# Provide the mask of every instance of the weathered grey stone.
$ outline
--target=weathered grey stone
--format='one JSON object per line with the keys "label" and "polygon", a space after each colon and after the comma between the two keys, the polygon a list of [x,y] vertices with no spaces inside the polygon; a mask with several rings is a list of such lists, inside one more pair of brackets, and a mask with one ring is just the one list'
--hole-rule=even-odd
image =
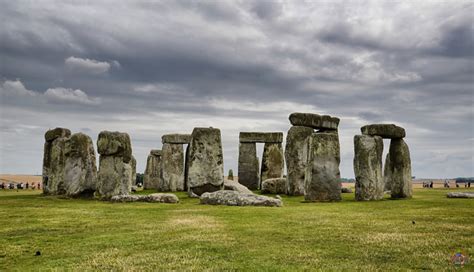
{"label": "weathered grey stone", "polygon": [[390,191],[391,189],[391,183],[390,178],[392,174],[391,173],[391,168],[390,155],[391,154],[387,153],[384,166],[384,174],[383,172],[384,178],[384,191]]}
{"label": "weathered grey stone", "polygon": [[382,171],[383,140],[380,136],[354,135],[354,154],[355,154],[353,163],[356,182],[355,185],[355,199],[360,201],[365,200],[378,200],[383,199],[384,191],[384,183]]}
{"label": "weathered grey stone", "polygon": [[286,178],[273,178],[265,180],[262,183],[262,193],[277,194],[287,194],[287,182]]}
{"label": "weathered grey stone", "polygon": [[205,192],[211,192],[222,189],[223,185],[223,156],[220,130],[215,128],[194,128],[191,139],[186,160],[187,185],[189,194],[201,195]]}
{"label": "weathered grey stone", "polygon": [[305,170],[307,162],[308,139],[312,134],[314,130],[312,128],[300,126],[292,126],[289,130],[287,134],[286,142],[285,155],[288,176],[287,180],[288,194],[291,195],[304,195],[304,188]]}
{"label": "weathered grey stone", "polygon": [[97,188],[97,173],[96,160],[93,142],[90,137],[82,133],[76,133],[65,141],[64,152],[65,159],[64,172],[64,194],[72,197],[85,196],[92,197]]}
{"label": "weathered grey stone", "polygon": [[98,153],[101,155],[110,155],[119,156],[123,158],[123,162],[129,163],[131,159],[132,153],[131,143],[129,135],[126,133],[105,131],[99,132],[98,142],[97,140]]}
{"label": "weathered grey stone", "polygon": [[448,199],[449,198],[474,198],[474,192],[451,192],[447,194]]}
{"label": "weathered grey stone", "polygon": [[332,117],[328,115],[321,115],[310,113],[292,113],[289,117],[290,123],[295,126],[303,126],[312,128],[317,129],[326,129],[337,130],[340,120],[336,117]]}
{"label": "weathered grey stone", "polygon": [[337,201],[341,200],[341,193],[340,172],[339,168],[340,160],[340,149],[338,135],[333,133],[313,133],[309,139],[308,160],[305,177],[305,201]]}
{"label": "weathered grey stone", "polygon": [[234,178],[233,174],[233,170],[231,169],[229,169],[228,173],[228,177],[226,177],[230,180],[233,180]]}
{"label": "weathered grey stone", "polygon": [[342,187],[341,189],[341,193],[353,193],[353,190],[350,188],[346,187]]}
{"label": "weathered grey stone", "polygon": [[407,145],[403,139],[392,139],[390,143],[390,147],[389,152],[390,156],[388,168],[388,172],[387,178],[391,186],[391,198],[412,198],[412,186],[411,165],[411,161],[410,156],[409,149]]}
{"label": "weathered grey stone", "polygon": [[161,191],[185,191],[184,163],[184,159],[183,144],[176,144],[164,143],[162,147],[162,162],[161,177],[163,184]]}
{"label": "weathered grey stone", "polygon": [[163,144],[167,143],[172,144],[189,144],[191,137],[191,135],[189,134],[167,134],[162,136],[162,142]]}
{"label": "weathered grey stone", "polygon": [[71,132],[67,129],[61,128],[56,128],[46,132],[45,137],[46,141],[44,146],[43,167],[42,179],[43,193],[49,195],[65,194],[64,178],[65,171],[65,158],[64,154],[65,150],[65,144]]}
{"label": "weathered grey stone", "polygon": [[236,191],[224,190],[219,191],[203,193],[200,198],[200,203],[203,204],[216,205],[239,206],[264,206],[281,207],[283,204],[281,200],[279,199],[259,195],[251,194],[240,193]]}
{"label": "weathered grey stone", "polygon": [[169,189],[168,187],[164,188],[161,176],[162,158],[162,154],[161,150],[155,150],[151,150],[149,155],[147,158],[147,162],[143,178],[143,183],[144,189],[151,189],[163,191],[168,191]]}
{"label": "weathered grey stone", "polygon": [[239,143],[238,173],[239,183],[243,185],[252,190],[256,190],[259,189],[259,175],[260,177],[259,170],[260,170],[259,166],[259,162],[256,153],[256,143]]}
{"label": "weathered grey stone", "polygon": [[283,133],[281,132],[240,132],[239,139],[241,143],[282,143],[283,139]]}
{"label": "weathered grey stone", "polygon": [[224,190],[228,190],[237,191],[241,193],[253,194],[251,193],[254,193],[245,186],[236,181],[230,180],[224,180]]}
{"label": "weathered grey stone", "polygon": [[136,158],[132,155],[131,163],[130,163],[132,167],[132,178],[131,182],[133,187],[136,183]]}
{"label": "weathered grey stone", "polygon": [[110,200],[110,201],[115,202],[135,202],[139,201],[144,197],[141,195],[131,195],[125,194],[127,195],[116,195],[111,197]]}
{"label": "weathered grey stone", "polygon": [[367,125],[362,127],[361,130],[362,134],[367,135],[375,136],[379,136],[383,138],[392,138],[396,139],[399,138],[403,138],[406,136],[405,129],[401,127],[397,126],[393,124],[370,124],[372,125]]}
{"label": "weathered grey stone", "polygon": [[279,178],[283,177],[284,165],[284,157],[281,143],[265,143],[263,153],[262,159],[261,174],[261,180],[263,181],[267,179],[275,178]]}
{"label": "weathered grey stone", "polygon": [[176,195],[172,194],[158,193],[153,193],[155,194],[145,195],[117,195],[110,198],[111,202],[144,202],[165,203],[178,203],[179,201],[178,197]]}
{"label": "weathered grey stone", "polygon": [[45,133],[45,140],[48,142],[50,142],[57,138],[66,138],[71,136],[71,132],[69,129],[57,127],[57,128],[49,130]]}

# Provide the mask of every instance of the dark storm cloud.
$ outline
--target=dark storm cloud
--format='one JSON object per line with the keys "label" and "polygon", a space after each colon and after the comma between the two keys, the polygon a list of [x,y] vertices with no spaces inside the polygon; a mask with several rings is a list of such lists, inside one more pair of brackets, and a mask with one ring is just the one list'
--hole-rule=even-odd
{"label": "dark storm cloud", "polygon": [[[46,129],[57,126],[70,127],[74,132],[83,131],[94,137],[103,129],[127,131],[131,134],[139,169],[143,170],[146,156],[150,148],[159,148],[162,133],[189,132],[196,126],[212,126],[222,128],[226,168],[236,168],[238,132],[243,130],[286,131],[289,127],[288,114],[294,111],[307,111],[341,116],[342,175],[352,176],[352,139],[362,125],[373,122],[394,122],[406,127],[414,166],[414,174],[418,176],[444,176],[473,175],[473,96],[473,38],[472,3],[420,3],[402,2],[368,3],[360,1],[334,3],[285,1],[167,1],[124,3],[96,2],[82,3],[45,1],[39,2],[6,2],[0,13],[4,23],[0,29],[1,128],[0,172],[31,172],[41,170],[42,135]],[[7,160],[4,154],[16,149],[20,150]]]}

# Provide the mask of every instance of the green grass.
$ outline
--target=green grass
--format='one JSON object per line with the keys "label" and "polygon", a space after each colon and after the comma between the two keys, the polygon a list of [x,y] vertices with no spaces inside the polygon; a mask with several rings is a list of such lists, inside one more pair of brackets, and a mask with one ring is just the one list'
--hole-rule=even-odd
{"label": "green grass", "polygon": [[[337,203],[302,203],[303,197],[283,197],[285,207],[280,208],[258,207],[233,207],[200,205],[198,199],[190,199],[183,193],[176,194],[182,201],[178,204],[134,203],[111,203],[93,200],[65,199],[41,196],[36,192],[0,192],[0,271],[9,270],[249,270],[257,271],[320,270],[372,271],[401,270],[459,270],[448,261],[452,253],[461,250],[470,255],[473,260],[463,270],[474,271],[474,199],[446,199],[446,189],[416,189],[412,200],[387,200],[372,202],[355,202],[352,194],[344,194],[344,201]],[[38,249],[42,256],[33,256]]]}

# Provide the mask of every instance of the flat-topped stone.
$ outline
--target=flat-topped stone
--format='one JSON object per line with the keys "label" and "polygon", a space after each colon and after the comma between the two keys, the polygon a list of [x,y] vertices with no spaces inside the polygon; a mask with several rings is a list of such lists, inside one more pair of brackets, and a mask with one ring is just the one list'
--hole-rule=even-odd
{"label": "flat-topped stone", "polygon": [[330,129],[334,130],[338,128],[340,120],[339,118],[326,115],[322,115],[311,113],[299,113],[298,112],[290,114],[289,119],[291,124],[295,126],[301,126],[310,127],[314,129]]}
{"label": "flat-topped stone", "polygon": [[361,131],[363,135],[379,136],[383,138],[403,138],[406,136],[405,129],[401,127],[397,126],[393,124],[370,124],[372,125],[368,125],[361,127]]}
{"label": "flat-topped stone", "polygon": [[150,155],[157,156],[162,156],[162,152],[163,154],[162,150],[156,149],[154,149],[150,151]]}
{"label": "flat-topped stone", "polygon": [[189,143],[191,139],[191,135],[189,134],[167,134],[162,136],[162,142],[163,144],[167,143],[174,144],[189,144]]}
{"label": "flat-topped stone", "polygon": [[282,143],[283,139],[283,133],[281,132],[240,132],[239,139],[241,143]]}
{"label": "flat-topped stone", "polygon": [[128,163],[131,159],[132,152],[130,136],[126,133],[106,131],[99,132],[97,143],[97,147],[99,155],[105,155],[109,156],[112,155],[116,156],[120,156],[124,158],[124,162]]}
{"label": "flat-topped stone", "polygon": [[69,129],[57,127],[57,128],[52,129],[47,131],[45,134],[45,139],[47,142],[52,141],[57,138],[62,137],[67,137],[71,136],[71,132]]}

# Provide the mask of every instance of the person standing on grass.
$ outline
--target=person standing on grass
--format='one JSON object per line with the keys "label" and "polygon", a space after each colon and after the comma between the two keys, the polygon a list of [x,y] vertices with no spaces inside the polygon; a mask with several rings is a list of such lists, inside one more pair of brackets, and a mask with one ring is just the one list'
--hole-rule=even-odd
{"label": "person standing on grass", "polygon": [[27,181],[26,185],[26,189],[30,188],[29,187],[29,183]]}

